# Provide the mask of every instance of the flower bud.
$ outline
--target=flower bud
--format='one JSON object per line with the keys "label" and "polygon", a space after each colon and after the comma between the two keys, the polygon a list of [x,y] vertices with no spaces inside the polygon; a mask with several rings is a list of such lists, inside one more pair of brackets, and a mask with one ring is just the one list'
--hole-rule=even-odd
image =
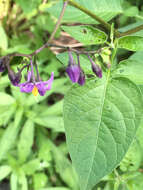
{"label": "flower bud", "polygon": [[92,70],[96,75],[97,77],[102,78],[102,70],[98,64],[95,64],[93,60],[88,56],[89,59],[91,63]]}
{"label": "flower bud", "polygon": [[94,63],[93,61],[92,66],[92,70],[96,75],[97,77],[102,78],[102,71],[99,65]]}
{"label": "flower bud", "polygon": [[9,69],[8,72],[8,76],[11,82],[14,86],[16,86],[20,83],[22,75],[21,76],[21,71],[19,71],[16,73],[11,69]]}

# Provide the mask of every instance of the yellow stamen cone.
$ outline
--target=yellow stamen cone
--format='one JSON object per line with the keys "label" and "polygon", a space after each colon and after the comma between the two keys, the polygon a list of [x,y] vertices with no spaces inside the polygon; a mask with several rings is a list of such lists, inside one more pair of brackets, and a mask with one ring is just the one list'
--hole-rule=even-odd
{"label": "yellow stamen cone", "polygon": [[35,85],[32,91],[32,94],[35,96],[39,95],[38,94],[38,90],[36,86]]}

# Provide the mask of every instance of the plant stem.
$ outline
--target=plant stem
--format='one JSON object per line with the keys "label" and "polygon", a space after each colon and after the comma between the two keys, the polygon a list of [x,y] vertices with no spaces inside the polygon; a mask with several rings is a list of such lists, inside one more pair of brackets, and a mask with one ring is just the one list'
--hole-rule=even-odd
{"label": "plant stem", "polygon": [[48,41],[49,42],[51,42],[53,39],[61,23],[61,21],[64,15],[66,8],[68,4],[68,1],[70,0],[65,0],[67,1],[63,2],[63,7],[57,22],[55,26],[54,30],[51,35]]}
{"label": "plant stem", "polygon": [[[110,24],[106,22],[98,16],[89,10],[79,4],[73,0],[69,0],[69,5],[70,5],[80,10],[88,15],[97,21],[101,24],[102,24],[103,27],[109,31],[111,30],[111,25]],[[119,37],[120,35],[120,31],[119,33],[116,29],[114,32],[116,37]]]}
{"label": "plant stem", "polygon": [[138,26],[134,28],[120,34],[120,38],[121,37],[135,33],[141,30],[143,30],[143,25],[139,25],[141,26]]}

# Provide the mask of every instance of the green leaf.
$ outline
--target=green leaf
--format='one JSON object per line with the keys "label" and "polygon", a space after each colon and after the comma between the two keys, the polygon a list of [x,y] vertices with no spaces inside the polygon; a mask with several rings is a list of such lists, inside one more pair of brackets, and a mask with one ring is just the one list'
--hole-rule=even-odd
{"label": "green leaf", "polygon": [[43,188],[39,190],[70,190],[70,189],[63,187],[49,187],[47,188]]}
{"label": "green leaf", "polygon": [[64,132],[64,128],[63,117],[57,116],[49,116],[41,117],[43,116],[39,117],[38,116],[32,119],[33,121],[34,122],[47,128],[50,128],[54,130],[55,131],[60,132]]}
{"label": "green leaf", "polygon": [[41,166],[40,167],[40,163],[39,159],[35,159],[31,160],[25,164],[21,167],[25,174],[29,175],[33,175],[37,169],[38,170],[39,170]]}
{"label": "green leaf", "polygon": [[18,187],[18,178],[16,174],[14,173],[12,173],[10,179],[10,184],[11,190],[17,190],[18,189],[17,185]]}
{"label": "green leaf", "polygon": [[143,51],[143,37],[137,36],[127,36],[119,38],[118,43],[118,48],[122,48],[133,51]]}
{"label": "green leaf", "polygon": [[51,150],[53,154],[53,156],[55,163],[56,171],[60,176],[65,183],[70,187],[72,187],[70,188],[76,190],[80,189],[78,187],[78,183],[77,176],[74,169],[73,169],[72,165],[69,161],[59,149],[50,141],[49,142],[51,146]]}
{"label": "green leaf", "polygon": [[120,169],[124,172],[129,171],[129,172],[133,171],[137,171],[137,170],[140,166],[142,159],[141,150],[139,144],[136,139],[135,139],[129,149],[127,153],[124,158],[120,164]]}
{"label": "green leaf", "polygon": [[28,1],[30,0],[23,0],[25,1],[21,0],[15,0],[21,7],[25,13],[30,13],[31,11],[39,6],[41,2],[41,0],[34,0]]}
{"label": "green leaf", "polygon": [[11,96],[3,92],[0,92],[0,106],[5,106],[13,104],[15,101],[15,99]]}
{"label": "green leaf", "polygon": [[119,78],[110,79],[108,74],[107,79],[104,75],[101,80],[94,81],[96,80],[87,81],[85,86],[81,86],[75,85],[71,88],[65,97],[64,104],[64,121],[66,133],[67,141],[72,160],[78,174],[80,183],[81,190],[91,190],[97,182],[99,182],[101,178],[112,171],[120,162],[124,156],[128,149],[135,135],[137,128],[138,128],[143,111],[143,106],[142,97],[140,92],[136,85],[129,80],[121,77]]}
{"label": "green leaf", "polygon": [[28,182],[26,177],[23,171],[21,169],[20,174],[18,179],[19,181],[20,186],[21,184],[21,190],[28,190]]}
{"label": "green leaf", "polygon": [[143,86],[143,65],[141,60],[139,61],[134,60],[130,58],[130,59],[125,60],[120,62],[120,65],[119,63],[115,71],[114,72],[115,75],[126,77],[128,78],[137,84],[140,85],[142,84]]}
{"label": "green leaf", "polygon": [[103,32],[99,30],[94,28],[91,26],[62,26],[62,29],[66,32],[68,33],[74,38],[85,45],[101,44],[105,43],[105,42],[107,39],[107,35]]}
{"label": "green leaf", "polygon": [[6,50],[8,46],[8,41],[7,36],[5,32],[3,27],[0,25],[0,48],[3,48],[1,49]]}
{"label": "green leaf", "polygon": [[[106,21],[108,21],[110,20],[118,14],[122,13],[121,2],[116,0],[106,0],[98,1],[100,0],[88,1],[88,2],[85,0],[76,0],[76,2],[83,6],[92,12]],[[65,22],[69,22],[85,23],[89,24],[91,23],[93,24],[97,23],[95,20],[76,8],[69,6],[68,6],[66,10],[62,21]],[[52,7],[47,9],[47,11],[51,13],[53,15],[58,18],[60,13],[62,9],[63,4],[62,1],[61,1],[56,4],[56,5]]]}
{"label": "green leaf", "polygon": [[129,8],[125,10],[124,15],[129,17],[133,17],[139,14],[139,10],[138,10],[137,6],[133,6],[129,7]]}
{"label": "green leaf", "polygon": [[34,125],[32,121],[31,120],[27,120],[21,132],[20,137],[18,144],[18,153],[19,159],[21,163],[26,161],[27,158],[31,151],[31,148],[33,144],[34,136]]}
{"label": "green leaf", "polygon": [[47,175],[44,174],[46,173],[37,173],[35,174],[34,174],[33,178],[34,186],[34,190],[38,190],[43,187],[47,184],[47,178],[48,180]]}
{"label": "green leaf", "polygon": [[4,166],[0,166],[0,181],[7,177],[10,173],[11,171],[11,167],[7,165],[2,165]]}
{"label": "green leaf", "polygon": [[0,161],[4,158],[8,151],[10,150],[13,145],[15,141],[20,128],[21,127],[20,123],[23,113],[23,109],[21,108],[17,110],[14,122],[15,123],[11,123],[5,131],[1,139],[0,140],[0,148],[1,146],[0,153]]}

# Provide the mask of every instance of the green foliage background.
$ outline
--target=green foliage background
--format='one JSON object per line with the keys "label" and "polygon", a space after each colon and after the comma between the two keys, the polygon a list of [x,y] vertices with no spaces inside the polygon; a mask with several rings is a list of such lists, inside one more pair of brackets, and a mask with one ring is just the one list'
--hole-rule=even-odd
{"label": "green foliage background", "polygon": [[[67,54],[63,53],[56,56],[48,49],[44,49],[37,57],[41,78],[47,80],[53,70],[55,74],[55,79],[53,85],[52,90],[48,91],[44,97],[38,97],[38,102],[34,99],[33,95],[21,93],[17,87],[13,87],[9,81],[6,73],[0,74],[0,187],[9,185],[11,190],[79,190],[79,182],[75,171],[71,163],[65,140],[65,131],[63,121],[63,97],[72,85],[63,72],[67,63]],[[61,9],[62,1],[54,0],[43,1],[41,0],[8,0],[4,1],[0,0],[0,55],[2,56],[13,52],[26,53],[30,53],[38,48],[46,42],[54,28],[56,21]],[[102,179],[92,190],[143,190],[143,122],[139,128],[136,136],[126,155],[116,170]],[[80,3],[107,21],[113,22],[121,31],[125,31],[143,23],[143,5],[142,0],[132,1],[134,0],[124,0],[118,1],[114,0],[106,1],[98,1],[76,0]],[[133,36],[130,41],[129,37],[120,38],[119,46],[128,49],[124,50],[119,50],[116,62],[121,61],[113,75],[133,79],[142,91],[143,77],[142,65],[143,53],[143,43],[143,32],[141,31]],[[87,26],[89,32],[86,37],[79,34],[82,27],[76,26],[76,33],[74,27],[69,29],[68,26],[62,26],[56,34],[56,38],[60,37],[62,29],[84,44],[89,45],[96,44],[95,48],[99,49],[100,43],[104,43],[107,38],[105,33],[91,27]],[[64,23],[74,23],[78,22],[86,24],[97,24],[93,19],[74,8],[68,7],[63,20]],[[92,72],[85,56],[81,56],[81,64],[86,73]],[[17,57],[10,61],[15,69],[21,59]],[[126,50],[130,50],[138,52],[134,53]],[[64,67],[59,61],[64,62]],[[65,117],[68,117],[68,113]]]}

